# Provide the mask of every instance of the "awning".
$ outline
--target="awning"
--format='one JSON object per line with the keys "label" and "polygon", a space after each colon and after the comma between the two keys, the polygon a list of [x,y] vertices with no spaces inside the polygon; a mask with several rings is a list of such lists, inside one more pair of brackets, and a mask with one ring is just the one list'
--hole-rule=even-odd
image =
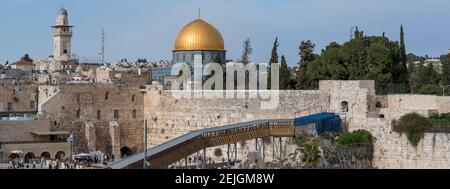
{"label": "awning", "polygon": [[56,135],[70,135],[70,133],[65,131],[59,131],[55,132],[33,132],[31,133],[39,136],[43,136]]}

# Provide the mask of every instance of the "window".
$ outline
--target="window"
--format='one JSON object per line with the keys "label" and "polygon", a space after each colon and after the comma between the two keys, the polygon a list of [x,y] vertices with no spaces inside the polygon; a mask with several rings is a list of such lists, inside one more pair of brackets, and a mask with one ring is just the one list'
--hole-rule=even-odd
{"label": "window", "polygon": [[132,96],[132,102],[135,102],[135,97],[137,96],[133,95]]}
{"label": "window", "polygon": [[17,94],[16,93],[16,90],[14,88],[13,90],[13,95]]}
{"label": "window", "polygon": [[35,101],[30,101],[30,108],[33,109],[35,108]]}
{"label": "window", "polygon": [[97,110],[97,119],[100,120],[101,118],[101,110]]}
{"label": "window", "polygon": [[349,110],[348,106],[348,102],[346,101],[342,101],[341,104],[341,112],[348,112]]}
{"label": "window", "polygon": [[134,110],[132,112],[132,117],[134,118],[138,117],[136,116],[137,112],[138,111]]}
{"label": "window", "polygon": [[114,110],[114,119],[119,119],[119,110]]}
{"label": "window", "polygon": [[382,103],[378,101],[376,104],[376,108],[382,108]]}
{"label": "window", "polygon": [[77,93],[76,96],[76,100],[79,104],[80,100],[80,93]]}
{"label": "window", "polygon": [[77,110],[76,111],[76,119],[80,119],[80,109],[79,109]]}
{"label": "window", "polygon": [[105,100],[108,100],[109,98],[109,94],[108,90],[105,94]]}
{"label": "window", "polygon": [[7,107],[7,111],[12,111],[12,102],[8,102]]}

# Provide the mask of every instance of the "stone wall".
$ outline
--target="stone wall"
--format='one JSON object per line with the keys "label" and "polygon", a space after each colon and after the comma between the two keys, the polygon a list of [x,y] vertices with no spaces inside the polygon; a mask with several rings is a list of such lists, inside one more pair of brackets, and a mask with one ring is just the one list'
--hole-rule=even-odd
{"label": "stone wall", "polygon": [[374,145],[374,154],[373,163],[375,168],[392,169],[446,169],[450,168],[450,134],[436,133],[426,133],[417,146],[412,146],[407,138],[406,134],[397,133],[392,131],[390,122],[384,119],[374,118],[369,118],[367,126],[360,128],[370,131],[376,139]]}
{"label": "stone wall", "polygon": [[4,111],[8,111],[8,104],[11,104],[10,111],[36,111],[38,102],[37,97],[37,87],[32,85],[8,85],[4,84],[0,86],[0,112]]}
{"label": "stone wall", "polygon": [[[321,91],[280,91],[279,106],[274,109],[260,109],[261,101],[266,101],[260,98],[248,99],[231,98],[231,99],[220,98],[216,99],[206,98],[186,98],[178,99],[172,96],[172,92],[162,90],[162,85],[152,85],[147,87],[147,94],[145,98],[145,119],[147,119],[149,124],[149,145],[153,146],[167,141],[190,131],[241,122],[260,119],[293,118],[297,116],[324,111],[326,111],[329,104],[329,100],[328,95]],[[218,92],[223,94],[223,90]]]}
{"label": "stone wall", "polygon": [[[62,85],[55,89],[52,87],[42,87],[40,92],[45,92],[47,88],[57,92],[48,99],[41,107],[41,115],[50,120],[52,131],[68,131],[74,133],[75,140],[74,145],[74,150],[76,153],[85,152],[96,150],[111,154],[113,149],[112,141],[110,133],[110,121],[117,121],[121,134],[119,139],[115,139],[119,145],[118,149],[125,146],[138,151],[143,149],[143,139],[142,135],[143,127],[143,95],[139,92],[139,88],[134,85],[120,84],[75,84],[73,85]],[[86,130],[94,131],[95,134],[86,135]],[[45,94],[40,94],[44,100],[48,96]],[[91,139],[96,141],[88,141],[87,138]]]}
{"label": "stone wall", "polygon": [[[147,87],[147,93],[144,98],[145,117],[148,121],[149,127],[149,133],[148,146],[152,147],[165,142],[192,131],[200,129],[220,126],[229,124],[261,119],[279,119],[294,118],[299,116],[306,115],[328,110],[329,104],[329,95],[319,90],[311,91],[280,91],[279,105],[274,109],[261,109],[261,102],[266,100],[260,97],[256,98],[232,98],[228,99],[222,98],[213,99],[204,97],[200,98],[183,98],[179,99],[174,97],[172,92],[163,90],[162,85],[152,85]],[[253,140],[237,144],[238,154],[238,158],[243,160],[247,159],[247,154],[251,154],[256,151],[256,142]],[[221,158],[214,155],[215,149],[220,148],[223,153],[222,157],[226,157],[227,146],[222,146],[207,149],[207,156],[212,157],[215,162],[221,162]],[[267,143],[266,150],[266,160],[272,159],[271,140]],[[282,144],[285,149],[288,140],[284,139]],[[276,153],[279,153],[279,143],[275,147]],[[215,91],[216,94],[224,94],[224,91]],[[262,141],[260,141],[260,150]]]}
{"label": "stone wall", "polygon": [[24,156],[29,153],[33,153],[36,158],[40,158],[42,153],[47,152],[49,153],[51,158],[55,159],[57,153],[59,152],[63,152],[65,158],[71,157],[70,156],[71,152],[71,148],[69,143],[63,142],[61,143],[41,143],[19,144],[8,144],[2,145],[2,146],[4,153],[4,157],[0,157],[4,159],[5,160],[7,160],[10,154],[9,152],[11,151],[20,149],[23,153]]}
{"label": "stone wall", "polygon": [[46,132],[50,131],[50,125],[48,120],[44,120],[16,121],[10,121],[0,120],[0,141],[6,142],[15,141],[33,141],[34,139],[33,134],[30,132]]}

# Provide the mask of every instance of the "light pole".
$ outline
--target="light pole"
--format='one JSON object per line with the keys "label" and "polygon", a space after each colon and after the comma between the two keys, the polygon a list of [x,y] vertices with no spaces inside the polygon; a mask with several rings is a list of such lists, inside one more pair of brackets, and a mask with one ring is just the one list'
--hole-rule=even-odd
{"label": "light pole", "polygon": [[147,169],[148,164],[147,159],[147,131],[148,133],[147,126],[147,121],[148,120],[144,119],[144,169]]}
{"label": "light pole", "polygon": [[[145,112],[143,112],[144,120],[144,153],[143,165],[143,169],[147,169],[148,165],[149,167],[149,162],[147,160],[147,150],[148,132],[147,125],[148,127],[147,120],[146,118],[145,120]],[[145,101],[145,96],[146,92],[147,92],[145,87],[140,87],[140,90],[139,90],[143,96],[142,97],[143,101]]]}

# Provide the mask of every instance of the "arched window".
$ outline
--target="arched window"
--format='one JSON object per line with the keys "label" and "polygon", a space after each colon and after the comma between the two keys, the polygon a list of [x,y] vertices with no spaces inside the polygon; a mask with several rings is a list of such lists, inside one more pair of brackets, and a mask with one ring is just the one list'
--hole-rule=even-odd
{"label": "arched window", "polygon": [[382,103],[378,101],[376,104],[376,108],[382,108]]}
{"label": "arched window", "polygon": [[109,92],[107,92],[109,91],[105,92],[105,100],[108,100],[109,98]]}
{"label": "arched window", "polygon": [[349,110],[349,106],[348,108],[349,103],[346,101],[342,101],[341,104],[341,112],[348,112]]}

